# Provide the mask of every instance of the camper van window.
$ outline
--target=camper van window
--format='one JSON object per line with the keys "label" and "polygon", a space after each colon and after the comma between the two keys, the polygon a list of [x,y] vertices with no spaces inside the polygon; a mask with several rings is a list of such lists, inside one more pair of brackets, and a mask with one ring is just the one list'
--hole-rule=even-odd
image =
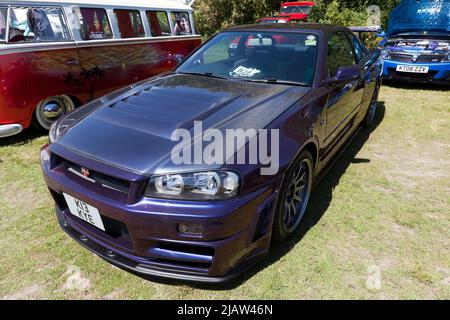
{"label": "camper van window", "polygon": [[14,8],[11,8],[10,15],[9,43],[32,42],[66,41],[71,39],[64,17],[62,10],[58,8],[23,7],[18,7]]}
{"label": "camper van window", "polygon": [[151,30],[151,34],[153,37],[170,36],[171,36],[171,30],[167,13],[163,11],[147,11],[147,18],[149,22]]}
{"label": "camper van window", "polygon": [[7,14],[7,8],[0,8],[0,41],[5,41],[6,33]]}
{"label": "camper van window", "polygon": [[172,22],[174,27],[174,31],[175,35],[188,35],[192,34],[192,30],[190,24],[189,18],[189,14],[186,12],[172,12]]}
{"label": "camper van window", "polygon": [[114,10],[115,15],[117,20],[121,38],[134,38],[145,37],[145,32],[139,11],[135,10]]}
{"label": "camper van window", "polygon": [[79,21],[80,25],[80,35],[83,40],[95,40],[112,39],[113,37],[112,30],[108,18],[106,10],[102,9],[86,8],[82,8],[74,10],[75,15],[78,16]]}

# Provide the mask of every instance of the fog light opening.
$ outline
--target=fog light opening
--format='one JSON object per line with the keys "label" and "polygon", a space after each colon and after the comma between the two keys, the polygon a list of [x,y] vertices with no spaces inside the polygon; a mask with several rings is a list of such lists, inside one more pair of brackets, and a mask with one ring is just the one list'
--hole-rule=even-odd
{"label": "fog light opening", "polygon": [[193,224],[181,223],[179,224],[178,225],[178,232],[182,234],[194,236],[199,236],[203,235],[204,231],[204,226],[200,224]]}

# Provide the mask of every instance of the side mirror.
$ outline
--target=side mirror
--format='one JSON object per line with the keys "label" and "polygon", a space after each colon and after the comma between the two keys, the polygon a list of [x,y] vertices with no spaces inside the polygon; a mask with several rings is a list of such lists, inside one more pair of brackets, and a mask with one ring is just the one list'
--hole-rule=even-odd
{"label": "side mirror", "polygon": [[353,65],[351,66],[338,68],[336,75],[325,80],[325,84],[328,85],[343,83],[355,80],[360,79],[361,75],[361,67],[358,65]]}

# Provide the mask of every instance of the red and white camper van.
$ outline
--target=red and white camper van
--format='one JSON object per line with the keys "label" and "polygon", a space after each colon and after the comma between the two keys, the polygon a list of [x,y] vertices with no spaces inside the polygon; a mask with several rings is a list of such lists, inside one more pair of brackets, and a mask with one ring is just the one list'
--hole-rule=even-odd
{"label": "red and white camper van", "polygon": [[196,34],[191,8],[177,1],[115,0],[60,0],[16,0],[12,1],[0,0],[0,137],[10,136],[19,133],[31,125],[47,130],[55,120],[73,109],[114,90],[171,69],[177,65],[180,60],[194,50],[201,42],[200,36]]}

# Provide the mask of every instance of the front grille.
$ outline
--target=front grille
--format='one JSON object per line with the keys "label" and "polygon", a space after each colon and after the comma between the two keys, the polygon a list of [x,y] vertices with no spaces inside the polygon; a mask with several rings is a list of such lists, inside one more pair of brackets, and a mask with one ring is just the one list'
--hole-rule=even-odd
{"label": "front grille", "polygon": [[90,181],[101,186],[121,193],[128,194],[130,187],[130,183],[126,181],[119,179],[97,172],[87,169],[89,173],[87,176],[82,173],[85,172],[86,168],[64,159],[60,158],[60,162],[63,167],[69,172],[80,177]]}
{"label": "front grille", "polygon": [[440,54],[422,54],[424,55],[419,55],[419,56],[416,61],[418,63],[424,62],[431,63],[441,62],[444,60],[445,56],[446,55]]}
{"label": "front grille", "polygon": [[414,60],[414,55],[410,54],[402,53],[397,53],[393,52],[395,53],[391,53],[391,60],[394,61],[402,62],[415,63],[438,63],[443,61],[446,55],[442,54],[424,54],[418,55]]}
{"label": "front grille", "polygon": [[[105,233],[111,237],[115,239],[121,238],[126,241],[130,243],[131,248],[130,235],[128,229],[125,223],[108,217],[101,214],[102,221],[105,228]],[[82,220],[78,217],[74,215],[68,215],[69,211],[67,203],[63,195],[56,192],[50,189],[51,194],[57,205],[57,206],[61,212],[67,212],[68,216],[67,217],[72,220],[76,221],[78,224],[89,225],[88,223]]]}
{"label": "front grille", "polygon": [[407,54],[395,53],[391,53],[391,60],[401,62],[413,62],[413,58],[412,55]]}

